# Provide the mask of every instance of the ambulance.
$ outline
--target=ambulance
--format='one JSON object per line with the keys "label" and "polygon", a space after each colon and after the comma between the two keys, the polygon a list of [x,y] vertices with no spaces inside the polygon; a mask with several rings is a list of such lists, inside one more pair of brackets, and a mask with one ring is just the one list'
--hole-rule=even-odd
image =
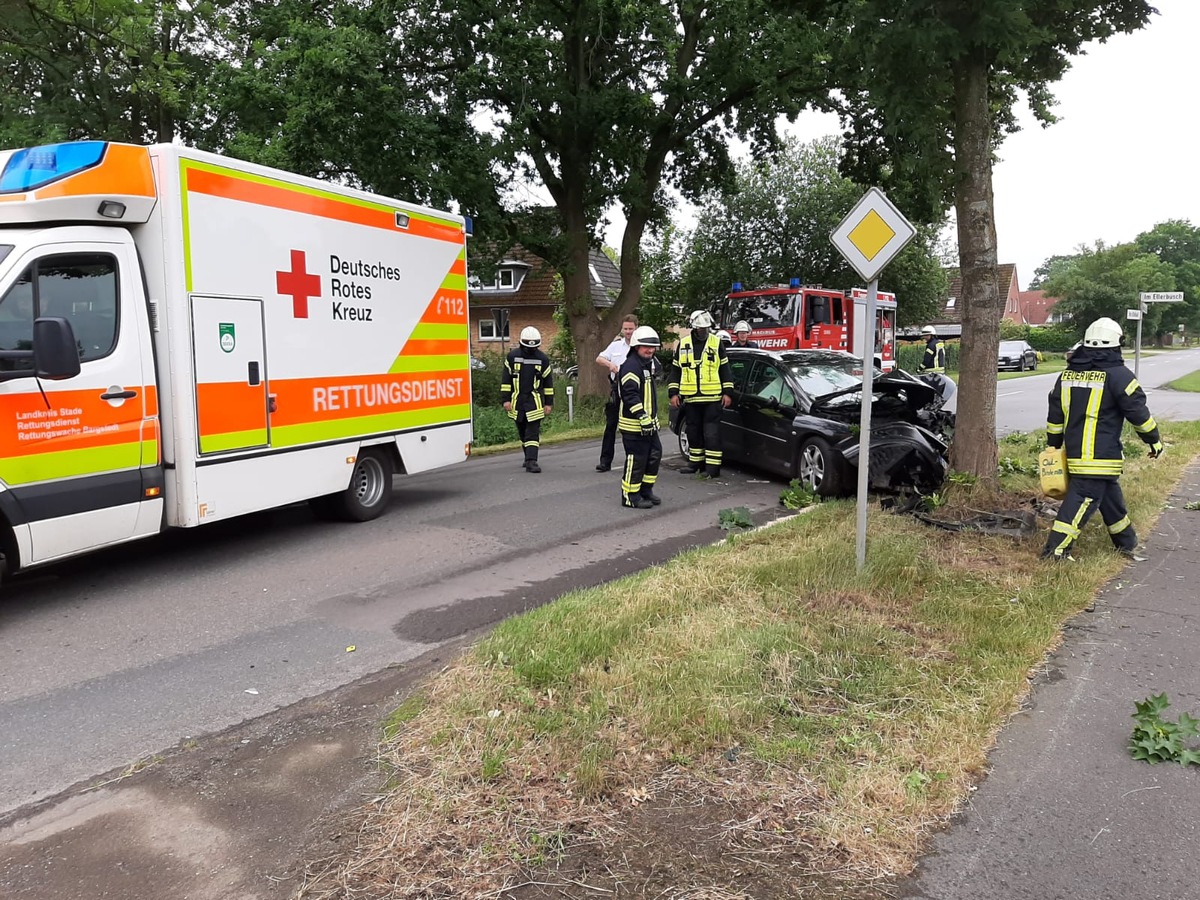
{"label": "ambulance", "polygon": [[469,221],[459,216],[178,146],[81,141],[0,152],[0,546],[9,573],[176,528],[188,528],[305,500],[324,516],[364,521],[382,514],[391,497],[394,473],[419,473],[467,459],[472,437],[466,256]]}

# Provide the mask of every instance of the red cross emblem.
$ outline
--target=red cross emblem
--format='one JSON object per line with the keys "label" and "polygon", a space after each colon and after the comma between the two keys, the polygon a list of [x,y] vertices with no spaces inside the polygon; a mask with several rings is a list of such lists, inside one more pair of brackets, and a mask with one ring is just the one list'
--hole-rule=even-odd
{"label": "red cross emblem", "polygon": [[306,255],[304,250],[291,250],[291,271],[277,271],[277,292],[282,295],[290,295],[293,301],[293,314],[295,318],[308,318],[308,299],[321,296],[320,276],[306,273]]}

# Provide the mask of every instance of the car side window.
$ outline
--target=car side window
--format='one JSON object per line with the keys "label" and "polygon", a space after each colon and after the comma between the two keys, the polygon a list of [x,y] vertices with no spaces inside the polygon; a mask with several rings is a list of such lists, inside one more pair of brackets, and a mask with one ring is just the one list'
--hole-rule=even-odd
{"label": "car side window", "polygon": [[745,390],[747,376],[753,362],[753,360],[743,359],[731,359],[730,366],[731,377],[735,392],[741,392]]}
{"label": "car side window", "polygon": [[[0,300],[0,350],[32,350],[33,320],[42,317],[63,317],[72,323],[82,362],[102,358],[110,353],[115,345],[117,332],[117,270],[115,258],[103,253],[79,253],[43,257],[28,267]],[[28,371],[33,369],[33,359],[0,359],[0,371]]]}
{"label": "car side window", "polygon": [[746,394],[767,402],[774,400],[784,404],[782,397],[785,389],[790,400],[790,405],[794,405],[794,398],[787,388],[783,373],[775,366],[769,363],[759,361],[753,371],[751,378],[746,387]]}

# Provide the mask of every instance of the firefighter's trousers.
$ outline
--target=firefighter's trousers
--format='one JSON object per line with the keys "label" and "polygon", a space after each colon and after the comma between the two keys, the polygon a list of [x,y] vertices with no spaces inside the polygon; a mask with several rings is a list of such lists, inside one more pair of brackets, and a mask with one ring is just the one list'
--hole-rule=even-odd
{"label": "firefighter's trousers", "polygon": [[1098,509],[1115,548],[1130,551],[1137,546],[1137,536],[1130,520],[1121,488],[1117,477],[1099,477],[1071,475],[1066,496],[1062,502],[1043,551],[1042,556],[1061,556],[1067,553],[1092,515]]}
{"label": "firefighter's trousers", "polygon": [[519,411],[516,420],[516,426],[518,435],[524,451],[524,458],[526,462],[537,462],[540,445],[540,430],[542,422],[541,417],[532,421],[527,419],[525,411]]}
{"label": "firefighter's trousers", "polygon": [[644,488],[652,489],[657,480],[660,462],[662,457],[662,445],[657,432],[650,436],[622,431],[621,435],[625,451],[627,455],[621,483],[623,506],[634,506],[633,501]]}
{"label": "firefighter's trousers", "polygon": [[691,465],[697,468],[706,467],[715,474],[722,464],[722,452],[720,434],[720,422],[722,402],[719,396],[716,400],[703,402],[685,401],[684,405],[686,432],[689,445],[688,460]]}

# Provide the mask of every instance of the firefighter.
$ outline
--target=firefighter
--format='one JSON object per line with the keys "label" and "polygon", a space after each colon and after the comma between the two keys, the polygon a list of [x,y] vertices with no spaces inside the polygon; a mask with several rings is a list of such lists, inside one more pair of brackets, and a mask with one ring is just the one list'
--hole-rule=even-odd
{"label": "firefighter", "polygon": [[528,473],[534,474],[542,472],[538,463],[541,422],[551,412],[553,399],[553,379],[549,357],[540,349],[541,337],[539,329],[528,325],[520,333],[519,344],[505,358],[501,389],[504,409],[515,422],[518,435],[524,451],[524,467]]}
{"label": "firefighter", "polygon": [[923,359],[918,369],[918,373],[944,373],[946,369],[946,352],[944,343],[938,339],[934,326],[928,325],[922,328],[921,333],[927,340]]}
{"label": "firefighter", "polygon": [[1150,448],[1149,455],[1155,459],[1164,452],[1158,427],[1147,406],[1146,395],[1131,371],[1125,366],[1120,349],[1123,329],[1111,318],[1099,318],[1088,327],[1082,345],[1074,353],[1067,369],[1059,376],[1049,396],[1047,439],[1050,447],[1065,447],[1069,478],[1068,489],[1041,556],[1057,560],[1071,560],[1070,550],[1090,516],[1098,509],[1116,550],[1136,560],[1137,535],[1130,521],[1118,479],[1123,472],[1122,427],[1127,420]]}
{"label": "firefighter", "polygon": [[734,327],[733,332],[734,341],[732,346],[747,348],[759,348],[758,342],[750,339],[750,335],[752,331],[751,327],[746,321],[742,320],[737,322]]}
{"label": "firefighter", "polygon": [[599,462],[595,468],[597,472],[609,472],[614,455],[615,443],[620,405],[620,400],[617,377],[621,366],[629,354],[631,335],[638,326],[638,318],[634,315],[626,315],[622,321],[622,332],[596,358],[596,363],[607,370],[610,380],[610,395],[605,407],[605,429],[603,435]]}
{"label": "firefighter", "polygon": [[634,329],[630,341],[630,351],[618,374],[621,404],[618,426],[627,455],[622,480],[622,505],[628,508],[649,509],[660,504],[662,500],[653,492],[663,451],[658,432],[657,392],[655,382],[657,364],[654,355],[661,342],[655,330],[647,325]]}
{"label": "firefighter", "polygon": [[702,473],[709,478],[719,478],[722,461],[720,434],[720,410],[731,405],[733,384],[725,348],[712,330],[713,319],[706,310],[696,310],[689,318],[690,331],[682,336],[675,353],[668,390],[671,406],[676,408],[683,404],[689,448],[687,465],[679,470],[684,474]]}

